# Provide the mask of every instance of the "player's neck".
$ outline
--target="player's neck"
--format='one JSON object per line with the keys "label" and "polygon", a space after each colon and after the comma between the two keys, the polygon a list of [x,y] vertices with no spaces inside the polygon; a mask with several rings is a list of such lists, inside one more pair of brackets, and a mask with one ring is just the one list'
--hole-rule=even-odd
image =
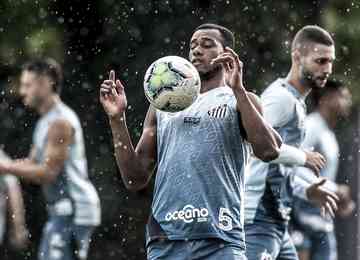
{"label": "player's neck", "polygon": [[202,79],[201,82],[201,88],[200,93],[204,93],[210,90],[220,87],[225,86],[225,82],[223,73],[216,73],[214,76],[214,77]]}
{"label": "player's neck", "polygon": [[37,110],[40,115],[43,115],[50,111],[53,107],[55,105],[59,102],[60,102],[60,99],[58,95],[57,94],[53,94],[55,95],[52,95],[47,99],[39,106]]}
{"label": "player's neck", "polygon": [[311,88],[301,82],[301,80],[296,75],[299,73],[295,73],[293,67],[288,74],[286,78],[286,81],[298,91],[302,96],[306,96],[311,92]]}
{"label": "player's neck", "polygon": [[337,117],[336,113],[332,112],[328,109],[320,106],[318,110],[321,116],[325,121],[330,128],[335,128],[337,121]]}

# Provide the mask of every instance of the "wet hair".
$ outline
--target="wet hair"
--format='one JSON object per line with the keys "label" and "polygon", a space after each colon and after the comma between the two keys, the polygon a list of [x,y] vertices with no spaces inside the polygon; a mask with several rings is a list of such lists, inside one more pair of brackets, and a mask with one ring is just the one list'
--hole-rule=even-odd
{"label": "wet hair", "polygon": [[293,40],[292,45],[292,52],[296,49],[300,49],[300,51],[308,49],[305,47],[310,43],[322,44],[327,46],[331,46],[334,45],[334,41],[331,36],[327,31],[320,27],[315,25],[308,25],[299,30],[296,34]]}
{"label": "wet hair", "polygon": [[317,108],[319,106],[321,98],[334,93],[339,93],[343,90],[348,88],[340,81],[335,79],[331,79],[327,81],[326,85],[322,88],[316,88],[312,90],[311,95],[311,101],[314,107],[315,108]]}
{"label": "wet hair", "polygon": [[46,58],[42,59],[34,59],[26,63],[22,66],[22,71],[27,71],[32,72],[40,76],[46,76],[50,78],[52,80],[53,84],[53,88],[54,92],[59,93],[60,95],[63,82],[63,74],[62,69],[59,63],[53,59],[51,58]]}
{"label": "wet hair", "polygon": [[233,33],[227,28],[223,26],[211,23],[206,23],[197,27],[194,31],[195,32],[199,30],[210,29],[214,29],[219,31],[222,37],[221,42],[224,48],[227,47],[234,49],[235,45],[235,38]]}

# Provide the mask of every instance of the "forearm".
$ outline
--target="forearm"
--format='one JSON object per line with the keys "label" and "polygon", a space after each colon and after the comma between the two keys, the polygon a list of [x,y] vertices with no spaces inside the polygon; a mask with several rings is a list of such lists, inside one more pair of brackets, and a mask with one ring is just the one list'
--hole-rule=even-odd
{"label": "forearm", "polygon": [[121,117],[117,118],[110,118],[110,124],[112,132],[116,162],[123,181],[126,187],[131,190],[133,189],[136,190],[141,188],[147,184],[148,180],[148,176],[147,172],[138,156],[132,143],[128,129],[126,123],[125,112]]}
{"label": "forearm", "polygon": [[279,141],[272,131],[270,127],[265,121],[252,102],[249,96],[246,92],[240,91],[234,91],[237,101],[237,108],[240,113],[243,126],[247,134],[247,140],[251,143],[254,150],[255,155],[261,159],[271,160],[276,158],[278,156],[279,146]]}
{"label": "forearm", "polygon": [[32,162],[28,160],[18,160],[10,162],[9,163],[7,167],[6,172],[10,174],[18,177],[27,181],[37,184],[41,184],[49,180],[49,171],[50,171],[46,165],[42,164],[37,164]]}
{"label": "forearm", "polygon": [[14,231],[15,232],[20,232],[24,230],[25,230],[26,226],[25,221],[25,212],[23,200],[21,190],[18,185],[20,184],[10,185],[8,194],[9,200],[9,212],[11,221],[10,222],[11,224],[10,229]]}

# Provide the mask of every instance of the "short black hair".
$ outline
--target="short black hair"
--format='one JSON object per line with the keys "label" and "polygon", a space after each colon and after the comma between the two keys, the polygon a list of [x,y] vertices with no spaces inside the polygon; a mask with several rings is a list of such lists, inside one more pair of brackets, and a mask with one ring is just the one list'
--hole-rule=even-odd
{"label": "short black hair", "polygon": [[292,50],[299,49],[297,48],[303,49],[302,47],[309,43],[312,43],[323,44],[327,46],[331,46],[334,45],[334,41],[331,36],[329,32],[328,32],[322,28],[316,25],[308,25],[299,30],[296,34],[293,40],[292,45]]}
{"label": "short black hair", "polygon": [[235,38],[233,32],[232,32],[227,28],[223,26],[217,24],[209,23],[204,23],[206,24],[202,24],[195,29],[194,32],[205,29],[214,29],[219,31],[222,37],[222,42],[221,42],[224,48],[227,47],[234,49],[235,45]]}
{"label": "short black hair", "polygon": [[340,81],[335,79],[329,79],[326,83],[326,85],[322,88],[317,88],[313,89],[311,93],[311,97],[312,103],[315,108],[319,106],[321,98],[322,98],[330,94],[336,93],[336,92],[340,93],[343,90],[348,88]]}
{"label": "short black hair", "polygon": [[38,75],[45,76],[49,77],[53,82],[53,91],[59,94],[61,93],[61,91],[63,83],[63,74],[61,66],[58,62],[51,58],[44,58],[42,59],[38,58],[27,62],[22,66],[22,71],[27,71],[35,73]]}

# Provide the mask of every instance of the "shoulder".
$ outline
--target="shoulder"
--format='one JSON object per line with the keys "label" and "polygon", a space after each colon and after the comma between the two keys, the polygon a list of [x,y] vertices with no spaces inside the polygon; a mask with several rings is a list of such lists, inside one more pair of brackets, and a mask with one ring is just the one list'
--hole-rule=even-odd
{"label": "shoulder", "polygon": [[280,82],[276,81],[266,88],[261,97],[262,102],[271,103],[275,103],[288,106],[292,106],[296,104],[296,99],[286,88],[282,86]]}
{"label": "shoulder", "polygon": [[74,129],[71,123],[66,119],[62,118],[58,118],[51,122],[48,132],[48,137],[50,141],[63,142],[65,142],[71,139],[73,135],[74,131]]}

